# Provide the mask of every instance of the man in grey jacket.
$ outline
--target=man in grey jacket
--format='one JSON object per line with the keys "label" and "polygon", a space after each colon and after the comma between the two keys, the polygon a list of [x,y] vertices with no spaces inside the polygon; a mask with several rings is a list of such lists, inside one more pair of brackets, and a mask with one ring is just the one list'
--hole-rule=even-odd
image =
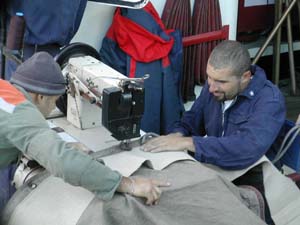
{"label": "man in grey jacket", "polygon": [[76,186],[81,186],[96,194],[101,199],[106,200],[110,200],[116,191],[124,193],[128,193],[135,196],[146,198],[146,204],[156,204],[161,194],[160,186],[168,186],[168,182],[163,182],[156,180],[139,177],[123,177],[117,172],[113,171],[95,159],[63,141],[56,132],[50,129],[45,118],[55,107],[55,102],[59,96],[65,92],[65,81],[58,65],[48,53],[44,52],[38,52],[18,67],[16,71],[12,76],[10,82],[0,80],[0,212],[8,200],[15,190],[11,184],[11,180],[15,169],[17,160],[20,154],[24,153],[36,161],[54,175],[62,178],[67,182]]}

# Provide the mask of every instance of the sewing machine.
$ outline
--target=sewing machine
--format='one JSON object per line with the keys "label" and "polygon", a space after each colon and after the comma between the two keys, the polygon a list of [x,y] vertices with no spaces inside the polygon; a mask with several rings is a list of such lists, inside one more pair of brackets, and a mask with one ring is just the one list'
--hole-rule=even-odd
{"label": "sewing machine", "polygon": [[131,139],[140,136],[140,121],[143,114],[144,106],[144,88],[143,83],[145,78],[134,78],[130,79],[116,71],[110,67],[90,56],[70,58],[68,65],[63,71],[68,81],[67,120],[75,126],[81,129],[88,129],[102,125],[110,131],[113,137],[126,143]]}

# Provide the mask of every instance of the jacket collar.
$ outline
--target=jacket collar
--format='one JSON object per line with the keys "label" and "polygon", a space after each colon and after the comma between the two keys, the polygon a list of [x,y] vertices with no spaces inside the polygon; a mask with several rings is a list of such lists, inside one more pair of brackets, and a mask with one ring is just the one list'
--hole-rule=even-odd
{"label": "jacket collar", "polygon": [[266,75],[263,69],[258,66],[254,65],[251,66],[252,77],[250,82],[243,92],[240,93],[239,96],[244,96],[250,99],[254,98],[259,91],[260,90],[262,89],[265,84],[267,80]]}
{"label": "jacket collar", "polygon": [[19,90],[25,97],[25,98],[33,104],[34,104],[33,101],[32,97],[31,97],[27,91],[23,88],[15,84],[12,85]]}

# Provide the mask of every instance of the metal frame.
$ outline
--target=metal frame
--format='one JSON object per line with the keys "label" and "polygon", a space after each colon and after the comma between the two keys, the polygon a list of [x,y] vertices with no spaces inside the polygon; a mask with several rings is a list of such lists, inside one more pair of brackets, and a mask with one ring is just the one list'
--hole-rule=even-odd
{"label": "metal frame", "polygon": [[189,36],[187,37],[183,37],[183,47],[185,47],[206,42],[218,40],[224,40],[228,39],[229,33],[229,25],[224,25],[221,30],[219,30],[211,32],[204,33],[196,35]]}

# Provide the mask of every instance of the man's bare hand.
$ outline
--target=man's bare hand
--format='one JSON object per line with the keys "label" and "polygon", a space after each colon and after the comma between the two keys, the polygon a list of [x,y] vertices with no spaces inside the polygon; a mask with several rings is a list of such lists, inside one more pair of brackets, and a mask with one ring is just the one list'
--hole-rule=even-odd
{"label": "man's bare hand", "polygon": [[149,205],[157,205],[162,192],[160,188],[158,187],[166,187],[170,186],[170,182],[165,182],[154,179],[150,179],[141,177],[123,177],[121,182],[117,190],[117,191],[130,194],[134,196],[139,197],[146,198],[146,204]]}
{"label": "man's bare hand", "polygon": [[195,151],[195,148],[193,142],[192,137],[183,137],[182,134],[178,133],[173,133],[175,134],[170,134],[165,136],[161,136],[151,139],[148,141],[141,147],[144,151],[149,152],[153,152],[172,151],[185,151],[183,150]]}
{"label": "man's bare hand", "polygon": [[296,122],[297,125],[300,125],[300,114],[299,114],[297,119]]}

